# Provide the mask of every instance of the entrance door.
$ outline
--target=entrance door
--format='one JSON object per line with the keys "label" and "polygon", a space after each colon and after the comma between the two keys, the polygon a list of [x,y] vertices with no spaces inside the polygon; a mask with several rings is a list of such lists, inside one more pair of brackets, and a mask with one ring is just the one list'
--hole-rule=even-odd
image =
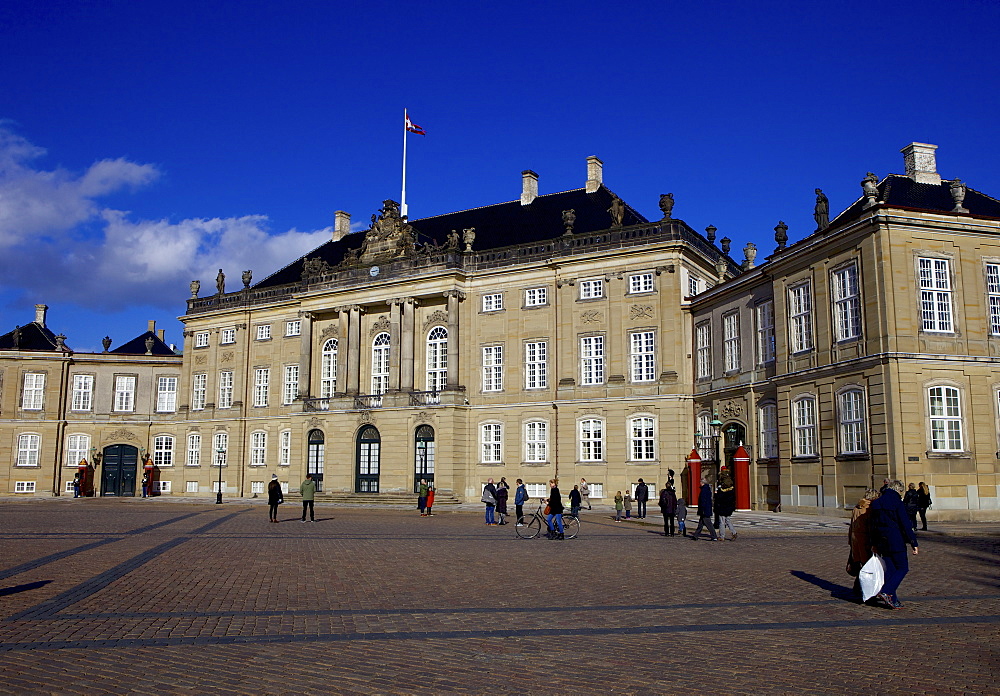
{"label": "entrance door", "polygon": [[415,441],[415,465],[414,492],[418,491],[421,478],[429,484],[434,482],[435,451],[434,430],[430,425],[422,425],[416,430]]}
{"label": "entrance door", "polygon": [[730,472],[733,472],[733,458],[738,447],[746,441],[746,430],[741,424],[734,422],[725,425],[723,429],[724,441],[724,462]]}
{"label": "entrance door", "polygon": [[128,445],[111,445],[104,449],[102,459],[101,496],[134,496],[138,464],[138,448]]}
{"label": "entrance door", "polygon": [[362,428],[358,435],[356,455],[356,493],[377,493],[379,489],[380,443],[380,436],[378,430],[374,427],[369,425]]}
{"label": "entrance door", "polygon": [[316,491],[320,493],[323,489],[325,450],[325,439],[324,434],[321,430],[315,429],[308,432],[308,442],[307,473],[311,473],[316,484]]}

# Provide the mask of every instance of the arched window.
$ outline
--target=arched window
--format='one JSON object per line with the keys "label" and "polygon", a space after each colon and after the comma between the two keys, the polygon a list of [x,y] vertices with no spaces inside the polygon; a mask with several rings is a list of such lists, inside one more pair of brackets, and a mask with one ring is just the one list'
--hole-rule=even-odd
{"label": "arched window", "polygon": [[435,446],[434,429],[430,426],[425,424],[418,427],[415,432],[414,491],[419,491],[419,481],[423,480],[432,484],[434,480],[435,458]]}
{"label": "arched window", "polygon": [[389,376],[389,364],[390,336],[388,332],[382,332],[375,336],[372,346],[371,377],[371,393],[375,395],[382,395],[388,390]]}
{"label": "arched window", "polygon": [[307,456],[307,473],[311,473],[316,483],[316,490],[321,492],[324,473],[325,461],[325,437],[323,431],[318,429],[308,431],[307,440],[308,451]]}
{"label": "arched window", "polygon": [[328,398],[334,395],[336,388],[336,384],[338,353],[338,340],[331,338],[326,341],[322,348],[321,368],[320,372],[321,378],[321,387],[320,394],[321,398]]}
{"label": "arched window", "polygon": [[438,326],[430,330],[427,339],[426,380],[426,391],[438,392],[444,389],[447,379],[447,346],[448,334],[446,328]]}

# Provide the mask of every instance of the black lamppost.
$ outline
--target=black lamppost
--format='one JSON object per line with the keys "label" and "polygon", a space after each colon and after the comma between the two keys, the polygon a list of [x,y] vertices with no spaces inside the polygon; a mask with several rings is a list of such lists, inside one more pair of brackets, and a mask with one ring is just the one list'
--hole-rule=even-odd
{"label": "black lamppost", "polygon": [[223,500],[222,485],[222,469],[226,454],[226,450],[224,447],[220,447],[216,450],[217,456],[217,462],[219,469],[218,487],[217,494],[216,504],[222,504]]}
{"label": "black lamppost", "polygon": [[723,423],[719,419],[716,411],[713,419],[709,424],[711,428],[712,448],[714,463],[715,480],[718,481],[721,460],[720,445],[720,439]]}

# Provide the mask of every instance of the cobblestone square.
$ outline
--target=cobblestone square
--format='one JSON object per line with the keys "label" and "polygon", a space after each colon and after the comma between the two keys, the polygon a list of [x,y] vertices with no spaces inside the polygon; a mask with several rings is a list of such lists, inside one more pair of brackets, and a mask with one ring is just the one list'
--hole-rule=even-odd
{"label": "cobblestone square", "polygon": [[487,526],[473,509],[449,510],[424,519],[414,510],[316,506],[317,523],[299,523],[296,503],[282,505],[280,525],[268,524],[265,504],[237,499],[220,506],[191,502],[63,499],[2,502],[0,514],[3,557],[0,566],[0,694],[673,694],[981,694],[998,693],[1000,600],[998,525],[947,524],[920,535],[921,550],[899,592],[905,607],[896,611],[859,605],[850,599],[845,520],[745,513],[735,516],[739,539],[720,543],[663,537],[658,517],[615,524],[605,510],[585,511],[580,537],[573,541],[518,540],[512,527]]}

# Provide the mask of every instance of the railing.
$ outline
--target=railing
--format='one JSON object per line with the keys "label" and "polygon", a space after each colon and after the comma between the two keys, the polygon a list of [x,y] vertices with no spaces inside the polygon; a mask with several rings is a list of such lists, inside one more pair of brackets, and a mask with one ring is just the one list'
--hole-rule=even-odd
{"label": "railing", "polygon": [[434,391],[421,391],[419,392],[410,392],[410,406],[438,405],[441,403],[440,392]]}
{"label": "railing", "polygon": [[324,398],[309,398],[303,399],[303,411],[328,411],[330,408],[330,400],[329,396]]}
{"label": "railing", "polygon": [[382,395],[358,395],[354,397],[354,407],[357,409],[365,410],[382,407]]}

